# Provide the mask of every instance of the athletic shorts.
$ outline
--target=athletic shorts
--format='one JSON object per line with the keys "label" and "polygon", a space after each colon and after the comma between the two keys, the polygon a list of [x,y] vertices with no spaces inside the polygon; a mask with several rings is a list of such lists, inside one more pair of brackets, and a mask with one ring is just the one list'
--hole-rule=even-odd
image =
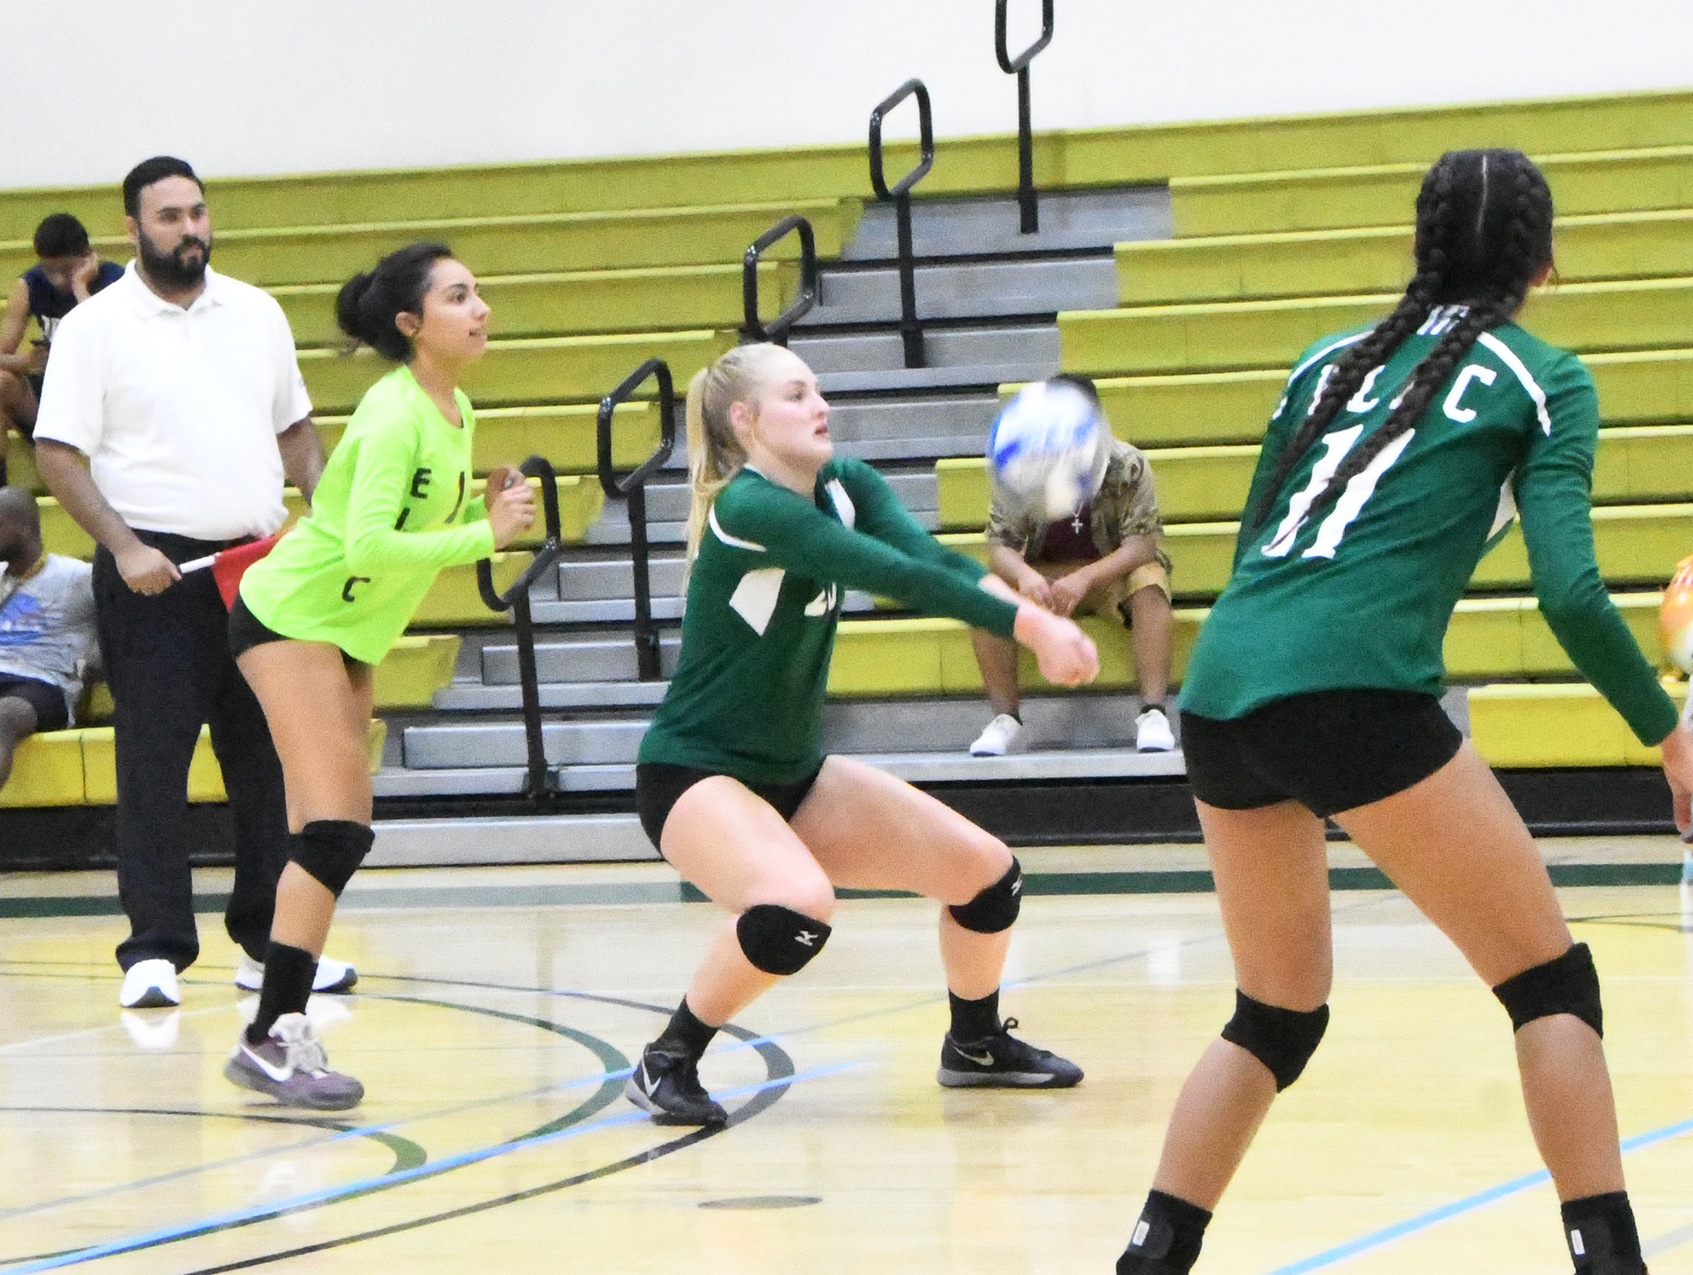
{"label": "athletic shorts", "polygon": [[62,730],[69,725],[69,708],[65,692],[57,685],[44,681],[16,675],[0,674],[0,698],[18,698],[31,705],[36,717],[36,731],[43,732]]}
{"label": "athletic shorts", "polygon": [[[1155,560],[1139,566],[1125,577],[1117,577],[1090,590],[1075,609],[1073,616],[1093,615],[1116,619],[1126,627],[1132,627],[1131,597],[1142,589],[1150,587],[1158,589],[1168,603],[1171,595],[1168,574],[1160,562]],[[1085,563],[1037,561],[1029,564],[1050,581],[1070,574]]]}
{"label": "athletic shorts", "polygon": [[[232,657],[237,659],[248,650],[271,642],[293,640],[263,624],[248,608],[238,593],[230,611],[228,646]],[[343,663],[350,668],[361,661],[342,651]]]}
{"label": "athletic shorts", "polygon": [[[654,846],[662,855],[661,834],[672,808],[686,791],[700,781],[726,772],[716,771],[660,762],[638,763],[636,770],[636,809],[642,826]],[[791,820],[815,783],[821,770],[820,766],[799,781],[785,784],[766,784],[751,782],[731,776],[773,807],[785,821]]]}
{"label": "athletic shorts", "polygon": [[1189,781],[1196,797],[1207,805],[1230,810],[1255,809],[1292,799],[1322,818],[1363,806],[1403,791],[1438,771],[1457,753],[1463,738],[1432,694],[1392,690],[1362,689],[1305,693],[1278,699],[1238,719],[1220,720],[1182,711],[1181,736]]}

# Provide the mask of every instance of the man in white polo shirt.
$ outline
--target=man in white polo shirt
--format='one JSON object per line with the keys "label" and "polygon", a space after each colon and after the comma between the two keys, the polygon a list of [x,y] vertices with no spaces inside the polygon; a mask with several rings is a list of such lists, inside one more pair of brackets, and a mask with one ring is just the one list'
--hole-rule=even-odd
{"label": "man in white polo shirt", "polygon": [[[224,922],[244,954],[236,983],[258,987],[279,874],[287,859],[289,839],[282,772],[261,710],[227,650],[227,612],[209,571],[181,575],[177,564],[271,533],[284,523],[284,475],[310,497],[324,465],[287,319],[269,294],[209,270],[212,237],[203,188],[188,163],[159,156],[137,166],[123,182],[126,227],[138,255],[123,277],[71,312],[58,326],[37,420],[37,468],[53,496],[98,543],[93,577],[99,638],[116,707],[118,889],[132,932],[116,951],[125,976],[119,1003],[130,1009],[177,1004],[177,975],[198,956],[186,830],[188,769],[202,726],[208,723],[234,816],[236,872]],[[326,961],[319,965],[318,990],[342,990],[357,977],[345,963]]]}

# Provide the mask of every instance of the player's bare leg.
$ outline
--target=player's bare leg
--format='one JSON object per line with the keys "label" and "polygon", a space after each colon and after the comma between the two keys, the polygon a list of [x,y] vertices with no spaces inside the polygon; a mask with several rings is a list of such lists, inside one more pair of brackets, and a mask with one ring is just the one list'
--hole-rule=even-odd
{"label": "player's bare leg", "polygon": [[[1405,894],[1451,938],[1484,981],[1491,987],[1567,953],[1573,944],[1543,862],[1523,823],[1485,762],[1467,743],[1453,760],[1423,783],[1336,819]],[[1519,1068],[1531,1128],[1562,1201],[1624,1190],[1612,1089],[1599,1036],[1587,1023],[1569,1013],[1529,1021],[1515,1034]]]}

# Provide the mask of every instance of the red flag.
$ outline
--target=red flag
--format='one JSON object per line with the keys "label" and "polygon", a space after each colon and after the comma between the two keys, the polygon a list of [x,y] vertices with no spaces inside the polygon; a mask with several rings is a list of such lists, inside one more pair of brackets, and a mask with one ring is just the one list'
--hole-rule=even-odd
{"label": "red flag", "polygon": [[229,548],[212,555],[182,564],[179,570],[185,574],[191,571],[209,567],[227,608],[233,606],[242,577],[250,566],[267,555],[283,534],[279,531],[265,538]]}

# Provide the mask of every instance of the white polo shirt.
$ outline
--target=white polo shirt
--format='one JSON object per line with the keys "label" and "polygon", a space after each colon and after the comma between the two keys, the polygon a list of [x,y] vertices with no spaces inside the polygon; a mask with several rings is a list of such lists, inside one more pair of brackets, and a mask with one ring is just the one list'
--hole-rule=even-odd
{"label": "white polo shirt", "polygon": [[207,270],[205,289],[187,309],[161,299],[142,282],[132,262],[122,278],[73,309],[56,327],[34,437],[71,445],[89,457],[93,482],[129,527],[215,541],[266,535],[284,523],[284,469],[275,436],[311,412],[286,318],[276,300],[258,288]]}

